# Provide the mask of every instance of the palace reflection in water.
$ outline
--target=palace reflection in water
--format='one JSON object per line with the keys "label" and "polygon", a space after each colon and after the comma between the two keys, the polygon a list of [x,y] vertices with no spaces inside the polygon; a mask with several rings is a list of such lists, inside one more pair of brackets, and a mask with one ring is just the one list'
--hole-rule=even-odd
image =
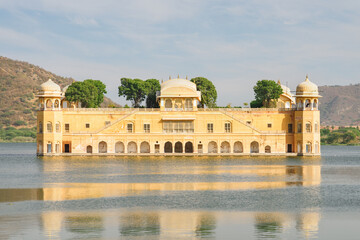
{"label": "palace reflection in water", "polygon": [[[100,181],[89,183],[81,182],[72,175],[82,166],[71,165],[65,161],[43,161],[43,170],[46,180],[42,188],[13,189],[0,189],[0,202],[4,204],[9,202],[20,203],[26,201],[39,200],[52,206],[37,217],[13,219],[19,222],[18,227],[14,227],[13,233],[34,229],[34,220],[39,224],[39,234],[51,238],[66,238],[74,236],[88,238],[113,238],[119,236],[136,236],[148,239],[166,239],[176,236],[186,239],[206,237],[222,238],[235,231],[243,229],[242,234],[264,238],[273,237],[291,231],[304,237],[316,236],[320,219],[320,214],[317,208],[299,212],[279,211],[245,211],[234,209],[227,210],[227,199],[235,198],[235,202],[246,201],[242,198],[230,195],[238,192],[243,193],[261,191],[269,192],[270,189],[283,189],[304,188],[312,190],[298,193],[298,197],[311,200],[320,198],[317,188],[321,182],[321,165],[220,165],[195,164],[190,167],[186,164],[175,167],[149,164],[147,167],[141,164],[128,166],[121,171],[112,174],[116,181],[120,179],[124,182],[102,182],[102,176],[96,178],[97,172],[92,173],[92,177]],[[194,199],[195,209],[191,205],[191,199],[189,205],[168,208],[166,200],[152,203],[152,198],[160,196],[180,198],[184,195]],[[122,207],[123,198],[130,202],[139,201],[141,208],[135,203],[129,207]],[[207,210],[208,204],[218,201],[220,210],[215,209]],[[70,182],[60,182],[61,179],[74,180]],[[112,176],[111,172],[103,172],[103,175]],[[135,182],[134,179],[141,180],[148,179],[142,182]],[[82,206],[77,210],[71,210],[77,206]],[[196,199],[201,199],[200,203],[196,203]],[[107,170],[113,171],[110,165]],[[227,229],[234,224],[232,230]],[[62,210],[56,210],[57,206]]]}

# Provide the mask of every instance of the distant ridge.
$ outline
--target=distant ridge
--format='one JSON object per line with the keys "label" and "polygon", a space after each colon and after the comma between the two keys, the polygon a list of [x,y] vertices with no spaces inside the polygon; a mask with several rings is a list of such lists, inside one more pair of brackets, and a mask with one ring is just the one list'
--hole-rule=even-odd
{"label": "distant ridge", "polygon": [[[72,83],[75,79],[71,78],[61,77],[32,64],[26,62],[9,59],[9,58],[0,56],[0,127],[10,126],[15,127],[34,127],[36,124],[36,111],[38,107],[36,103],[35,93],[39,88],[39,86],[50,78],[55,82],[61,86],[61,88]],[[113,105],[120,106],[107,98],[104,98],[103,106]]]}
{"label": "distant ridge", "polygon": [[319,99],[320,104],[319,106],[321,114],[321,125],[338,126],[356,126],[360,125],[360,84],[354,84],[356,85],[338,86],[320,86],[319,89],[320,93],[323,97]]}

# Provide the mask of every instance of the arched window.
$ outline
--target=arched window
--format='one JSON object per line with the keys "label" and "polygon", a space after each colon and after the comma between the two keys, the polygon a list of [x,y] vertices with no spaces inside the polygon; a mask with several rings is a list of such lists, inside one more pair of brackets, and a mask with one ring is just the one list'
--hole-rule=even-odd
{"label": "arched window", "polygon": [[46,108],[48,109],[52,109],[52,102],[49,98],[46,102]]}
{"label": "arched window", "polygon": [[305,108],[310,108],[311,107],[311,103],[309,99],[306,99],[305,104]]}
{"label": "arched window", "polygon": [[92,153],[92,146],[90,145],[88,145],[86,149],[87,154],[88,153]]}
{"label": "arched window", "polygon": [[150,144],[147,142],[145,141],[141,143],[140,146],[140,153],[150,153]]}
{"label": "arched window", "polygon": [[172,153],[173,151],[172,147],[172,143],[170,142],[166,142],[164,146],[164,152],[167,153]]}
{"label": "arched window", "polygon": [[107,153],[107,143],[105,141],[101,141],[100,143],[99,141],[98,149],[99,147],[98,152],[101,153]]}
{"label": "arched window", "polygon": [[55,147],[55,151],[56,153],[60,153],[60,143],[58,142],[56,142]]}
{"label": "arched window", "polygon": [[234,143],[234,147],[233,149],[234,153],[242,153],[243,151],[243,144],[239,141],[238,141]]}
{"label": "arched window", "polygon": [[315,144],[315,153],[319,153],[319,144],[317,141]]}
{"label": "arched window", "polygon": [[176,99],[175,102],[175,109],[176,111],[180,111],[183,110],[182,100],[180,99]]}
{"label": "arched window", "polygon": [[133,142],[129,142],[127,148],[127,152],[130,153],[137,153],[137,145],[136,143],[132,141]]}
{"label": "arched window", "polygon": [[193,110],[193,106],[192,101],[191,99],[186,99],[185,105],[185,109],[188,110]]}
{"label": "arched window", "polygon": [[119,142],[116,142],[115,147],[115,153],[123,153],[125,152],[125,148],[123,143],[121,141],[117,141]]}
{"label": "arched window", "polygon": [[317,109],[318,105],[317,103],[317,99],[315,99],[313,104],[313,108],[316,109]]}
{"label": "arched window", "polygon": [[47,131],[48,133],[52,133],[53,129],[52,127],[52,123],[51,122],[47,122]]}
{"label": "arched window", "polygon": [[43,133],[43,124],[40,120],[39,125],[39,133]]}
{"label": "arched window", "polygon": [[211,141],[210,143],[209,141],[208,148],[208,153],[216,153],[218,152],[217,147],[217,143],[215,141]]}
{"label": "arched window", "polygon": [[259,143],[255,141],[253,141],[250,145],[250,153],[259,153]]}
{"label": "arched window", "polygon": [[56,125],[56,132],[59,133],[61,132],[60,125],[61,127],[60,122],[57,122]]}
{"label": "arched window", "polygon": [[265,153],[271,153],[271,148],[268,144],[265,148]]}
{"label": "arched window", "polygon": [[297,107],[299,110],[303,108],[303,105],[302,100],[299,100],[298,102],[298,106]]}
{"label": "arched window", "polygon": [[318,128],[318,124],[319,123],[315,122],[314,127],[314,132],[318,132],[319,131]]}
{"label": "arched window", "polygon": [[221,143],[220,150],[221,153],[230,153],[230,146],[229,142],[225,141]]}
{"label": "arched window", "polygon": [[54,106],[55,108],[59,108],[59,100],[55,100]]}
{"label": "arched window", "polygon": [[307,133],[311,133],[311,124],[312,123],[308,122],[306,124],[306,131]]}
{"label": "arched window", "polygon": [[166,99],[165,102],[165,110],[171,111],[172,109],[172,100],[170,99]]}
{"label": "arched window", "polygon": [[52,153],[52,142],[48,142],[47,145],[47,153]]}
{"label": "arched window", "polygon": [[190,142],[186,142],[185,147],[185,153],[193,153],[193,143],[189,141]]}
{"label": "arched window", "polygon": [[306,145],[306,153],[311,153],[312,151],[312,143],[310,142],[309,141]]}
{"label": "arched window", "polygon": [[180,142],[176,142],[175,145],[175,153],[183,153],[183,144]]}
{"label": "arched window", "polygon": [[301,142],[298,142],[297,145],[297,153],[302,153],[302,147]]}

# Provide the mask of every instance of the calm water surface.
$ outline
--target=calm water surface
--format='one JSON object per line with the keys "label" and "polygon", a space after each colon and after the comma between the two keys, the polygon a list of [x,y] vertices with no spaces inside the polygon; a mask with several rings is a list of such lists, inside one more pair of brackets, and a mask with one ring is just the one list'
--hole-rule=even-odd
{"label": "calm water surface", "polygon": [[203,239],[360,239],[360,147],[322,146],[323,157],[312,158],[298,157],[289,158],[281,157],[166,157],[71,157],[37,158],[34,153],[36,146],[31,143],[0,143],[0,239]]}

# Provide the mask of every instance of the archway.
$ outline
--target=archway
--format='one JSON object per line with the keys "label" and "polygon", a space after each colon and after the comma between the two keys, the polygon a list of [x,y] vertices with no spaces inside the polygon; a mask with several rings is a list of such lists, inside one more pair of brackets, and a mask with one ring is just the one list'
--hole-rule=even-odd
{"label": "archway", "polygon": [[301,142],[298,142],[297,145],[297,153],[302,153],[302,147]]}
{"label": "archway", "polygon": [[185,147],[185,153],[193,153],[193,143],[189,141],[190,142],[186,142]]}
{"label": "archway", "polygon": [[52,153],[52,142],[48,142],[47,145],[47,153]]}
{"label": "archway", "polygon": [[130,153],[137,153],[137,145],[136,143],[132,141],[133,142],[129,142],[127,148],[127,152]]}
{"label": "archway", "polygon": [[220,152],[223,153],[230,153],[230,146],[229,142],[225,141],[221,143],[220,148]]}
{"label": "archway", "polygon": [[54,106],[57,110],[59,107],[59,100],[56,99],[54,105]]}
{"label": "archway", "polygon": [[171,110],[172,108],[172,103],[171,99],[166,99],[165,102],[165,107],[167,110]]}
{"label": "archway", "polygon": [[116,141],[115,148],[115,153],[124,153],[125,151],[125,147],[123,143],[124,142],[119,141],[117,143]]}
{"label": "archway", "polygon": [[183,144],[180,142],[176,142],[175,145],[175,153],[182,153],[183,151]]}
{"label": "archway", "polygon": [[90,145],[88,145],[86,149],[87,154],[88,153],[92,153],[92,146]]}
{"label": "archway", "polygon": [[306,153],[312,153],[312,143],[310,142],[309,141],[306,145]]}
{"label": "archway", "polygon": [[99,144],[99,148],[98,152],[101,153],[107,153],[107,143],[103,141],[102,140]]}
{"label": "archway", "polygon": [[53,104],[51,100],[49,98],[46,102],[46,108],[48,109],[52,109],[52,104]]}
{"label": "archway", "polygon": [[234,143],[234,150],[233,148],[234,153],[243,153],[243,144],[239,141],[238,141]]}
{"label": "archway", "polygon": [[141,143],[140,148],[140,153],[150,153],[150,144],[147,142],[145,141]]}
{"label": "archway", "polygon": [[164,152],[167,153],[172,153],[173,151],[172,147],[172,143],[170,142],[166,142],[164,146]]}
{"label": "archway", "polygon": [[250,146],[250,153],[259,153],[259,143],[255,141],[253,141]]}
{"label": "archway", "polygon": [[208,148],[208,153],[216,153],[218,152],[217,147],[217,143],[215,141],[211,141],[210,143],[209,141]]}
{"label": "archway", "polygon": [[271,148],[268,144],[265,148],[265,153],[271,153]]}

